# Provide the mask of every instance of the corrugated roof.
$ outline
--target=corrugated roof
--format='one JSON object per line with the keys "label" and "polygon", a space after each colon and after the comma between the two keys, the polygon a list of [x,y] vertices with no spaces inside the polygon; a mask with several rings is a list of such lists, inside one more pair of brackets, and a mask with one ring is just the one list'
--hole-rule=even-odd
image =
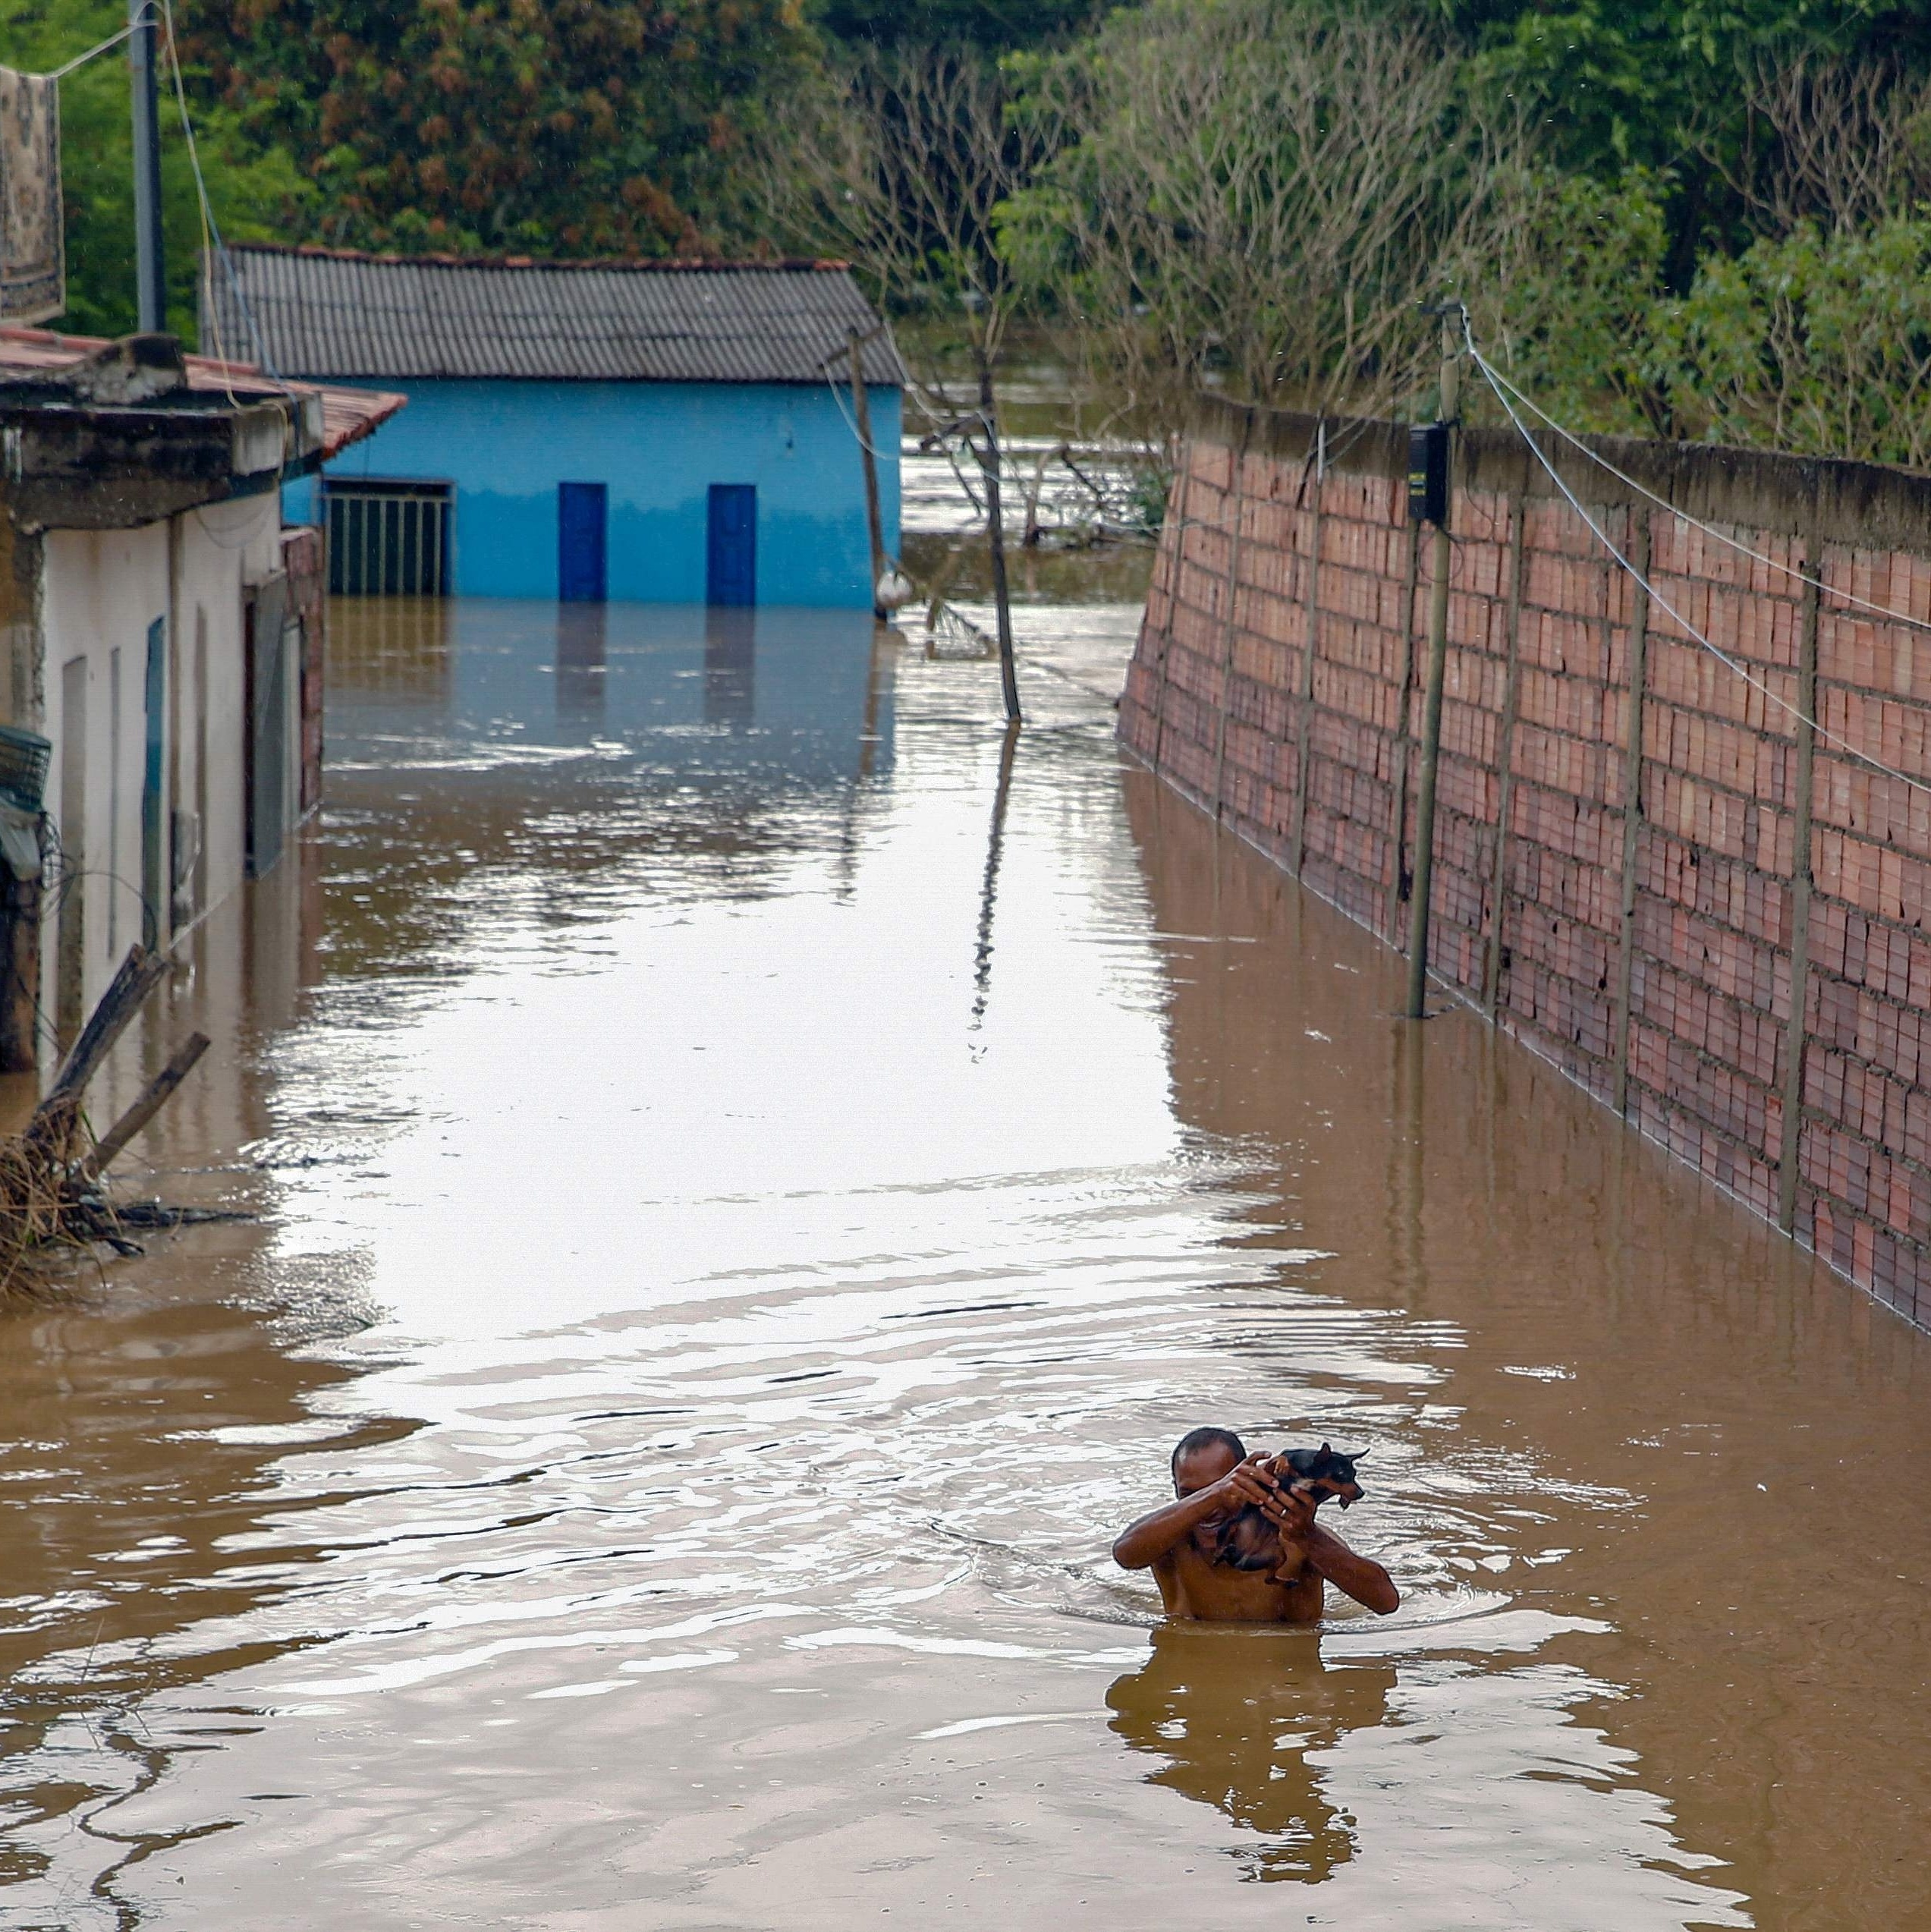
{"label": "corrugated roof", "polygon": [[[267,377],[254,365],[188,354],[184,359],[190,390],[234,397],[253,403],[291,392],[298,396],[319,395],[322,403],[324,458],[331,458],[368,436],[404,405],[407,398],[401,395],[299,382],[278,382]],[[0,380],[11,374],[36,374],[70,367],[109,346],[108,340],[20,328],[0,328]]]}
{"label": "corrugated roof", "polygon": [[[561,263],[388,256],[250,244],[230,247],[236,286],[220,272],[203,281],[212,283],[216,340],[257,348],[269,365],[291,375],[388,379],[457,378],[819,384],[832,373],[851,330],[872,331],[879,322],[843,263]],[[888,331],[880,330],[863,350],[867,381],[901,386],[907,379]]]}

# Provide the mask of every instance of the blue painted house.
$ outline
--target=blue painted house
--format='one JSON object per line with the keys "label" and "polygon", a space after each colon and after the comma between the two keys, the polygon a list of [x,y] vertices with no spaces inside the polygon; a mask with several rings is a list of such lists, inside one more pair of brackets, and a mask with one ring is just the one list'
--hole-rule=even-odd
{"label": "blue painted house", "polygon": [[275,373],[287,377],[351,377],[407,395],[407,409],[289,502],[291,518],[326,526],[332,590],[349,593],[440,593],[549,599],[869,607],[873,593],[863,469],[851,396],[851,335],[860,335],[886,554],[898,554],[901,363],[891,338],[842,265],[828,263],[546,263],[388,256],[249,245],[232,247],[234,278],[213,277],[203,338],[250,347]]}

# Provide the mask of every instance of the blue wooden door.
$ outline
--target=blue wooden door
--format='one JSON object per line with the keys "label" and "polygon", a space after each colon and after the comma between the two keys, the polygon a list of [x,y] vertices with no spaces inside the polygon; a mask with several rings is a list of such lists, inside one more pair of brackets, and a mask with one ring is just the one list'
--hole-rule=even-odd
{"label": "blue wooden door", "polygon": [[561,482],[558,485],[559,599],[567,603],[602,603],[606,600],[607,486],[602,483]]}
{"label": "blue wooden door", "polygon": [[712,605],[749,606],[756,604],[756,489],[752,485],[714,484],[709,491],[706,599]]}
{"label": "blue wooden door", "polygon": [[154,922],[153,929],[143,933],[143,943],[153,946],[165,942],[169,930],[165,921],[163,855],[162,832],[165,709],[166,694],[167,629],[165,618],[156,618],[148,628],[146,643],[144,752],[141,807],[143,893],[147,914]]}

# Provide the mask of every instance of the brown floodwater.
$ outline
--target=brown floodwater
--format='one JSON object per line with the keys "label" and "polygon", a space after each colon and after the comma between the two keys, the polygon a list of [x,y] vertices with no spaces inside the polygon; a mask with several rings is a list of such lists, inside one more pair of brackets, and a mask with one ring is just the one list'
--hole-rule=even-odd
{"label": "brown floodwater", "polygon": [[[212,918],[113,1079],[124,1093],[193,1024],[219,1046],[139,1151],[161,1191],[258,1217],[183,1232],[0,1321],[5,1688],[0,1923],[9,1927],[848,1928],[857,1924],[1323,1926],[1436,1932],[1907,1928],[1931,1923],[1925,1682],[1931,1657],[1931,1343],[1810,1263],[1459,1008],[1406,1026],[1396,961],[1119,758],[1109,702],[1134,630],[1130,606],[1062,603],[1023,612],[1028,727],[1008,747],[992,671],[831,613],[344,605],[334,614],[328,810],[279,874]],[[1326,1439],[1370,1452],[1347,1534],[1394,1572],[1406,1601],[1385,1622],[1338,1602],[1318,1632],[1162,1628],[1149,1581],[1111,1566],[1112,1534],[1161,1497],[1171,1440],[1207,1420],[1268,1445]]]}

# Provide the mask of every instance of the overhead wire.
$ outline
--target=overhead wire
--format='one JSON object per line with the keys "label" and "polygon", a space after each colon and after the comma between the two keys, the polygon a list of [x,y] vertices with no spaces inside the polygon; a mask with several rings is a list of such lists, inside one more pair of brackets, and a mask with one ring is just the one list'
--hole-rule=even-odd
{"label": "overhead wire", "polygon": [[1464,336],[1472,360],[1486,378],[1518,433],[1564,498],[1620,568],[1674,621],[1685,635],[1774,705],[1858,762],[1918,791],[1931,795],[1931,785],[1879,760],[1820,722],[1779,694],[1738,659],[1718,646],[1686,618],[1622,552],[1583,505],[1535,439],[1474,343],[1472,329],[1464,311]]}
{"label": "overhead wire", "polygon": [[[198,154],[198,147],[187,106],[170,0],[162,0],[168,59],[173,85],[197,194],[205,265],[212,261],[213,237],[216,232]],[[209,328],[222,369],[222,383],[231,404],[239,406],[230,376],[231,361],[223,344],[215,304],[211,300],[208,304]]]}
{"label": "overhead wire", "polygon": [[[219,262],[241,317],[252,341],[257,370],[284,392],[293,395],[294,390],[277,371],[242,287],[213,212],[188,105],[171,0],[159,0],[161,20],[165,25],[172,84],[197,194],[209,289],[209,323],[218,357],[226,366],[233,361],[225,341],[212,285],[213,264]],[[231,402],[236,401],[228,367],[223,367],[223,382]]]}
{"label": "overhead wire", "polygon": [[143,25],[156,17],[151,0],[138,17],[132,18],[116,32],[52,71],[36,77],[55,81],[63,80],[93,59],[127,39]]}
{"label": "overhead wire", "polygon": [[1471,345],[1471,355],[1492,385],[1500,385],[1558,436],[1628,487],[1695,529],[1744,555],[1828,596],[1885,619],[1916,628],[1931,631],[1931,622],[1863,598],[1756,549],[1720,528],[1689,514],[1617,467],[1545,411],[1505,376]]}
{"label": "overhead wire", "polygon": [[[239,280],[212,211],[188,105],[171,0],[144,0],[139,11],[119,30],[39,78],[58,82],[124,42],[146,26],[164,27],[172,83],[197,193],[204,253],[210,262],[219,261],[237,310],[253,345],[258,370],[274,384],[291,395],[294,392],[276,370]],[[224,345],[216,305],[210,300],[209,323],[219,360],[226,365],[232,360]],[[231,403],[237,400],[228,369],[222,371],[223,385]]]}
{"label": "overhead wire", "polygon": [[864,452],[879,461],[897,460],[899,452],[887,452],[877,448],[863,436],[829,369],[824,370],[828,388],[840,415],[853,439]]}

